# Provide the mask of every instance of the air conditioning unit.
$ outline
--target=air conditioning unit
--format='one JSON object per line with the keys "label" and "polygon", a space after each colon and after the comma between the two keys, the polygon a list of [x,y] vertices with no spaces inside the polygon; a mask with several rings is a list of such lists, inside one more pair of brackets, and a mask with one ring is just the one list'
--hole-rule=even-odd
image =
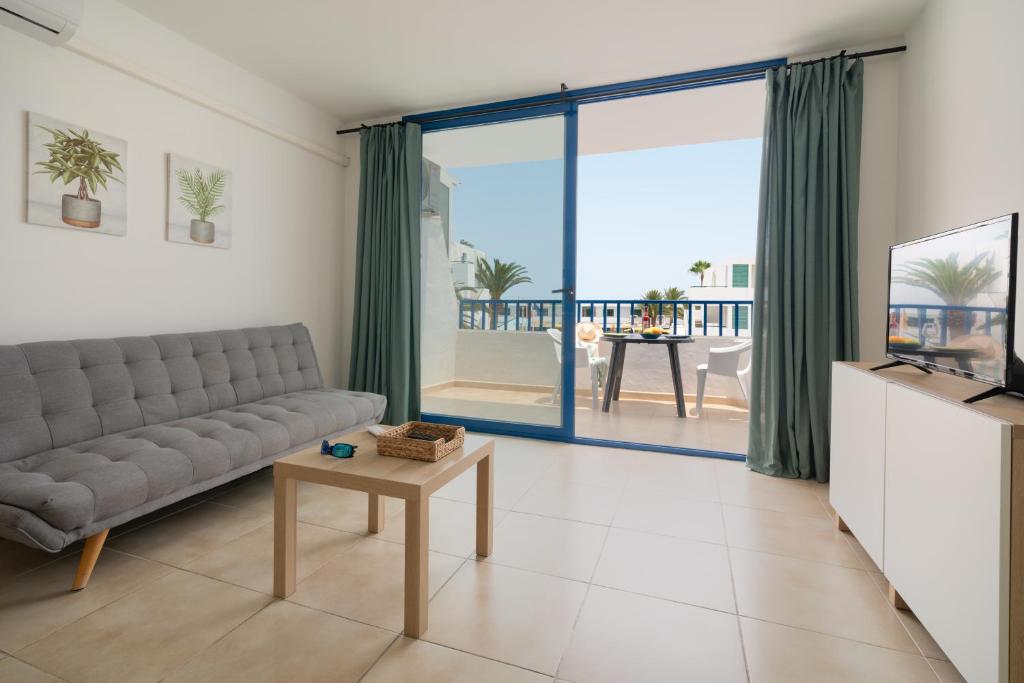
{"label": "air conditioning unit", "polygon": [[0,24],[11,28],[21,33],[31,36],[51,45],[60,45],[70,39],[77,29],[81,21],[83,12],[83,0],[0,0]]}

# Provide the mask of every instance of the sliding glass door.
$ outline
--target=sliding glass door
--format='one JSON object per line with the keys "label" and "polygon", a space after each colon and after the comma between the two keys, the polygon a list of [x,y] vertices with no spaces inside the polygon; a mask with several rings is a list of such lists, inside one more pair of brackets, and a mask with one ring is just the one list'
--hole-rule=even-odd
{"label": "sliding glass door", "polygon": [[551,115],[488,121],[460,121],[458,127],[424,126],[421,219],[422,249],[422,408],[428,419],[462,422],[468,426],[508,432],[570,438],[572,400],[572,366],[577,357],[574,346],[565,354],[563,332],[574,327],[573,270],[566,258],[566,243],[572,229],[572,201],[567,202],[567,185],[574,186],[575,153],[567,150],[575,139],[575,112],[568,110]]}

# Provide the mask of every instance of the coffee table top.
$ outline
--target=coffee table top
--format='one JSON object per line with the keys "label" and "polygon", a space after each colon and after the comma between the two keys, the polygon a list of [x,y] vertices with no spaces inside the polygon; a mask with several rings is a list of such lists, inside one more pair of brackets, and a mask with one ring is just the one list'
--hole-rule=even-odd
{"label": "coffee table top", "polygon": [[494,452],[494,439],[467,433],[463,447],[436,462],[428,462],[381,455],[377,453],[376,438],[364,430],[342,436],[338,440],[357,446],[354,458],[344,459],[321,454],[319,446],[312,447],[277,460],[274,464],[274,476],[330,485],[399,498],[416,499],[429,495]]}

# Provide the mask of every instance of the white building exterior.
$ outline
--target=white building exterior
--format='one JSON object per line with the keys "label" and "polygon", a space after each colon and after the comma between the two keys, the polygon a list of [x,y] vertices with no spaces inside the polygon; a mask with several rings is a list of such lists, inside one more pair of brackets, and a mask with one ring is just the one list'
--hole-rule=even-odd
{"label": "white building exterior", "polygon": [[[754,280],[756,272],[756,264],[753,258],[734,258],[715,263],[704,274],[704,284],[690,287],[687,291],[688,299],[695,301],[752,301],[754,297]],[[694,326],[695,330],[706,323],[710,334],[717,334],[720,323],[724,334],[731,335],[733,330],[738,327],[739,336],[749,336],[751,332],[750,307],[746,305],[740,305],[737,313],[732,305],[724,304],[720,307],[712,304],[694,307]]]}

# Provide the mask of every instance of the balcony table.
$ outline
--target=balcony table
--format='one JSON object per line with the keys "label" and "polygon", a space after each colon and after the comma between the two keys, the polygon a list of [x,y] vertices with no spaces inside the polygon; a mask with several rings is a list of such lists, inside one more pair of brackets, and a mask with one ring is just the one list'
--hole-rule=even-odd
{"label": "balcony table", "polygon": [[647,339],[637,334],[629,334],[624,337],[618,338],[606,336],[602,338],[612,344],[611,358],[609,364],[609,374],[605,387],[602,412],[608,412],[612,401],[619,399],[622,375],[627,346],[631,344],[647,344],[664,345],[667,349],[678,417],[685,418],[686,414],[680,363],[678,353],[678,345],[682,343],[694,343],[693,336],[682,336],[673,338],[662,336],[655,339]]}

